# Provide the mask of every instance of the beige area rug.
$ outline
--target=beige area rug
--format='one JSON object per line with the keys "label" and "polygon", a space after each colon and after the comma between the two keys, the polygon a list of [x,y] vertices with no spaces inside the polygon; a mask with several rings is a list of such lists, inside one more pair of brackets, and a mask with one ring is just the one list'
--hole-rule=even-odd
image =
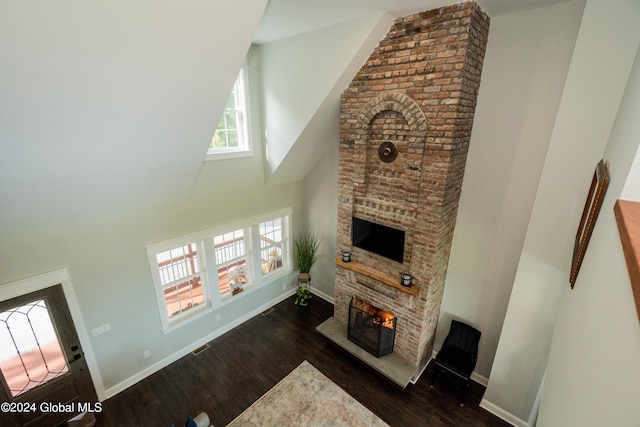
{"label": "beige area rug", "polygon": [[325,376],[308,362],[306,360],[229,424],[229,426],[330,426],[389,426],[378,417]]}

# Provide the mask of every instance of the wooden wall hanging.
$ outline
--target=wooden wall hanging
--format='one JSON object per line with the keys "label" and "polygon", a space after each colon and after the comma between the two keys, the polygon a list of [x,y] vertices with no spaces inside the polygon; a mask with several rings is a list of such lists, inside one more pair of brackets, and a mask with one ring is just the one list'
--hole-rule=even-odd
{"label": "wooden wall hanging", "polygon": [[572,289],[573,289],[579,271],[594,228],[596,220],[600,211],[609,182],[608,165],[605,164],[604,160],[600,160],[596,167],[578,229],[575,241],[570,277],[569,281]]}

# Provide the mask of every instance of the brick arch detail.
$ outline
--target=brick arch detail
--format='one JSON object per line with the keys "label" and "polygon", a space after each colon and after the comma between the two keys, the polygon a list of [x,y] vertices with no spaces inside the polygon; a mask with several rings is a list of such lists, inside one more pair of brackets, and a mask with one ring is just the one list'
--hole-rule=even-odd
{"label": "brick arch detail", "polygon": [[412,132],[418,134],[414,137],[419,137],[419,135],[426,136],[427,128],[427,119],[425,114],[417,102],[407,95],[399,92],[385,92],[366,103],[358,116],[359,128],[363,130],[363,135],[366,136],[369,125],[376,115],[384,111],[394,111],[400,114],[404,117]]}
{"label": "brick arch detail", "polygon": [[[390,91],[381,93],[364,104],[358,115],[356,152],[362,153],[353,159],[360,170],[364,171],[353,198],[356,202],[355,212],[362,206],[367,206],[367,211],[380,213],[374,217],[364,214],[360,215],[374,222],[387,223],[391,222],[391,217],[403,216],[406,228],[412,227],[418,206],[418,200],[416,195],[420,194],[427,133],[427,118],[423,110],[414,99],[403,93]],[[397,144],[400,154],[392,164],[383,164],[379,161],[376,148],[371,146],[371,132],[376,122],[384,113],[397,114],[405,123],[405,137],[401,140],[389,139]],[[411,161],[406,155],[411,152]]]}

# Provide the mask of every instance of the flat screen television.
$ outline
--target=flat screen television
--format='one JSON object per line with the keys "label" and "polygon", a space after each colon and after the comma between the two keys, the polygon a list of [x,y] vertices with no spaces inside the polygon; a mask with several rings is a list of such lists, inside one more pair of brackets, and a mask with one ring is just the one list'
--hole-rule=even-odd
{"label": "flat screen television", "polygon": [[354,246],[379,255],[401,263],[403,263],[405,235],[404,231],[368,221],[356,217],[352,217],[352,243]]}

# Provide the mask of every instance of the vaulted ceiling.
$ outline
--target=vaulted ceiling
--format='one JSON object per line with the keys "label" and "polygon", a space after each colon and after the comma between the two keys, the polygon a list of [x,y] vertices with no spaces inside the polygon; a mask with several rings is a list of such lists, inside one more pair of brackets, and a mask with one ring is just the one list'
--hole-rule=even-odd
{"label": "vaulted ceiling", "polygon": [[[46,2],[4,2],[0,3],[0,222],[0,237],[41,228],[156,207],[187,199],[200,171],[209,142],[236,76],[251,43],[267,43],[352,20],[385,14],[395,17],[448,4],[450,0],[269,0],[238,0],[223,2],[200,0],[172,2],[109,0],[82,1],[55,0]],[[558,2],[562,0],[487,0],[479,2],[491,16]],[[318,106],[318,114],[309,114],[299,129],[323,128],[320,122],[334,120],[326,111],[337,104],[336,87],[345,83],[339,80],[328,86],[326,98]]]}

